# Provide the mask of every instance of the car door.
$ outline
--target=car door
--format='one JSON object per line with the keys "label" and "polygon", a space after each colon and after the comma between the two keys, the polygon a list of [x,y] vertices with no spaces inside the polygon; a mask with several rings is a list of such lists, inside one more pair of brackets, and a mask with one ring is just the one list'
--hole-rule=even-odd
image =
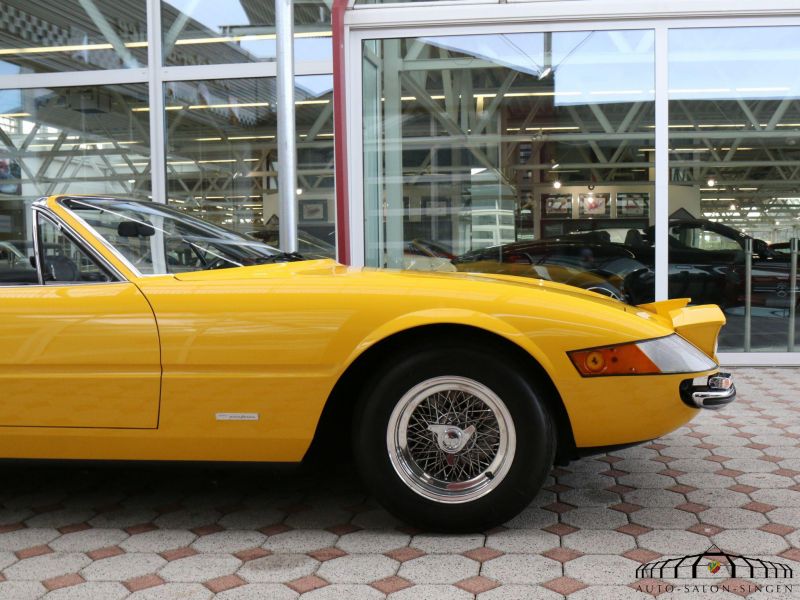
{"label": "car door", "polygon": [[74,427],[157,428],[161,374],[159,340],[153,313],[144,296],[133,283],[126,281],[61,223],[37,209],[33,214],[35,233],[30,240],[16,240],[15,248],[35,261],[18,261],[6,270],[7,261],[0,264],[0,427]]}

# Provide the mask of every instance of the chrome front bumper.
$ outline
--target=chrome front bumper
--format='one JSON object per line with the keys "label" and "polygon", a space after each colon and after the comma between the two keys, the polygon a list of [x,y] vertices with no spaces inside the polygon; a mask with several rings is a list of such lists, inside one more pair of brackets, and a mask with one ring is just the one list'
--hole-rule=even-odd
{"label": "chrome front bumper", "polygon": [[696,384],[694,379],[682,382],[680,390],[682,399],[685,403],[694,408],[700,408],[716,410],[733,402],[736,396],[736,391],[731,374],[727,373],[716,373],[708,377],[705,383]]}

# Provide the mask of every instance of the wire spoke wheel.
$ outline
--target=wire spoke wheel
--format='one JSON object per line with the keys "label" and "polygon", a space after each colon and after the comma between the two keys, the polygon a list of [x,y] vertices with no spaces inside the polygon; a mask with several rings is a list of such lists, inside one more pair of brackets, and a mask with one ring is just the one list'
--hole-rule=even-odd
{"label": "wire spoke wheel", "polygon": [[403,395],[392,412],[387,429],[387,446],[393,467],[404,483],[416,493],[430,500],[442,503],[464,503],[480,498],[499,485],[510,469],[516,449],[516,434],[511,414],[503,401],[491,389],[479,382],[462,376],[444,376],[428,379],[416,385]]}

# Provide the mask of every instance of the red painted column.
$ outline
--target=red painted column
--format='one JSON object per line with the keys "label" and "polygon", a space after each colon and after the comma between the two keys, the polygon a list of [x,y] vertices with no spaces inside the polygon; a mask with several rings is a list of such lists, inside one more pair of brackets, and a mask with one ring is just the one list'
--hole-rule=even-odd
{"label": "red painted column", "polygon": [[349,265],[351,258],[349,220],[348,171],[347,148],[346,97],[344,17],[347,8],[348,0],[333,0],[332,11],[333,68],[334,134],[335,182],[336,204],[337,254],[339,262]]}

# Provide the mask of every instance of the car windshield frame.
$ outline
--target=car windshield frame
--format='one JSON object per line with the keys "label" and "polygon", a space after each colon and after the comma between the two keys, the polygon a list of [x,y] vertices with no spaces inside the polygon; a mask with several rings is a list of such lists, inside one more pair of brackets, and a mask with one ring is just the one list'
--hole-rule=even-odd
{"label": "car windshield frame", "polygon": [[[137,277],[179,275],[183,273],[269,264],[289,260],[303,260],[299,254],[288,255],[274,247],[236,232],[158,203],[137,201],[123,198],[95,197],[68,197],[57,199],[58,204],[80,223]],[[102,215],[116,217],[116,229],[107,223],[100,223],[97,218]]]}

